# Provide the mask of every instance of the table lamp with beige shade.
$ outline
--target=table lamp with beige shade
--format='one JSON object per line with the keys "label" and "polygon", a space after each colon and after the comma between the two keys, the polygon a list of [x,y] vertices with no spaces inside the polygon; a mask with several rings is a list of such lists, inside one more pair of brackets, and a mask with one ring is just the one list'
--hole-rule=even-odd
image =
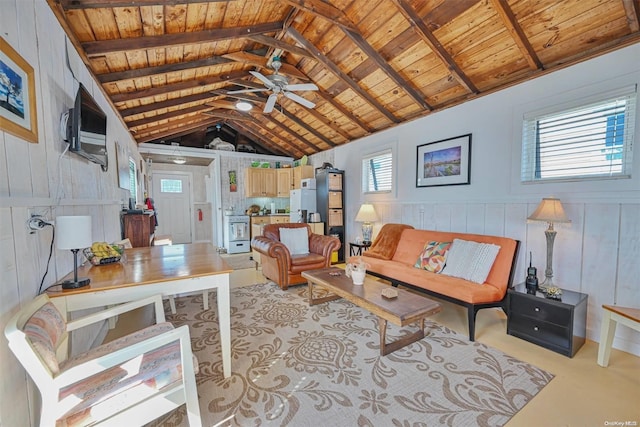
{"label": "table lamp with beige shade", "polygon": [[545,274],[545,280],[540,286],[545,288],[554,287],[552,263],[553,255],[553,246],[555,237],[557,233],[554,228],[554,223],[569,223],[571,222],[566,215],[560,200],[556,198],[543,198],[533,213],[528,218],[527,220],[548,222],[548,227],[545,232],[547,247],[547,254]]}
{"label": "table lamp with beige shade", "polygon": [[374,208],[373,204],[362,204],[355,218],[355,222],[362,222],[363,243],[367,244],[371,242],[372,237],[373,225],[372,223],[378,220],[378,217]]}

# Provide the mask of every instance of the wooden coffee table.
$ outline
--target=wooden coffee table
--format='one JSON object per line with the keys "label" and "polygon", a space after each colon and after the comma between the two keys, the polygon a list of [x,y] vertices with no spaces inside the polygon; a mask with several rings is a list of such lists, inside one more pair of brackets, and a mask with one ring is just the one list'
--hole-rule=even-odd
{"label": "wooden coffee table", "polygon": [[[380,341],[380,354],[384,356],[398,349],[424,338],[424,319],[440,311],[442,306],[438,303],[420,295],[401,289],[397,289],[398,297],[390,300],[382,296],[381,291],[390,286],[366,277],[363,285],[354,285],[343,269],[333,267],[302,272],[302,276],[308,280],[309,296],[309,304],[314,305],[338,299],[343,298],[362,308],[367,310],[378,317]],[[420,329],[391,343],[386,342],[387,321],[401,327],[414,323],[419,323]],[[313,299],[313,288],[314,284],[330,291],[333,295]],[[339,273],[339,275],[333,275],[329,273]]]}

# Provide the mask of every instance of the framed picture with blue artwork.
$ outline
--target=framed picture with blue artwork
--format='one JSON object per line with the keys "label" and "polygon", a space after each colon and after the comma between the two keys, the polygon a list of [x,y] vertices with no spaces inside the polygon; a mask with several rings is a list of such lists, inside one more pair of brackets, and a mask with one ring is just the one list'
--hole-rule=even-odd
{"label": "framed picture with blue artwork", "polygon": [[417,151],[416,187],[442,186],[453,185],[461,185],[470,184],[470,178],[471,134],[464,135],[432,142],[418,146]]}
{"label": "framed picture with blue artwork", "polygon": [[36,108],[35,81],[33,68],[8,44],[4,38],[0,37],[0,129],[33,143],[38,143],[38,138]]}

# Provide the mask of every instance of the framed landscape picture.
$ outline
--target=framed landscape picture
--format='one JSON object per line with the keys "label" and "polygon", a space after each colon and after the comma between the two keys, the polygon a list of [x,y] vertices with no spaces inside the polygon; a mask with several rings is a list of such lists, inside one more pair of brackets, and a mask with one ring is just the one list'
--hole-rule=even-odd
{"label": "framed landscape picture", "polygon": [[470,184],[470,166],[471,144],[471,134],[464,135],[437,141],[421,145],[417,147],[417,152],[416,187],[420,187]]}
{"label": "framed landscape picture", "polygon": [[0,129],[34,143],[38,143],[35,86],[34,69],[7,43],[4,38],[0,37]]}

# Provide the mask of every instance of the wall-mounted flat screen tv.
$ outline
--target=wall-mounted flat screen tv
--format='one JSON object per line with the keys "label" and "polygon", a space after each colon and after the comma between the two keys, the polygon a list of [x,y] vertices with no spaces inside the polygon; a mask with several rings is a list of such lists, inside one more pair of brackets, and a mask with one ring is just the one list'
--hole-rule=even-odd
{"label": "wall-mounted flat screen tv", "polygon": [[107,121],[106,115],[83,85],[81,83],[75,98],[74,108],[69,110],[69,115],[67,123],[67,140],[70,145],[69,150],[93,162],[101,165],[104,170],[108,166],[107,149],[106,145]]}

